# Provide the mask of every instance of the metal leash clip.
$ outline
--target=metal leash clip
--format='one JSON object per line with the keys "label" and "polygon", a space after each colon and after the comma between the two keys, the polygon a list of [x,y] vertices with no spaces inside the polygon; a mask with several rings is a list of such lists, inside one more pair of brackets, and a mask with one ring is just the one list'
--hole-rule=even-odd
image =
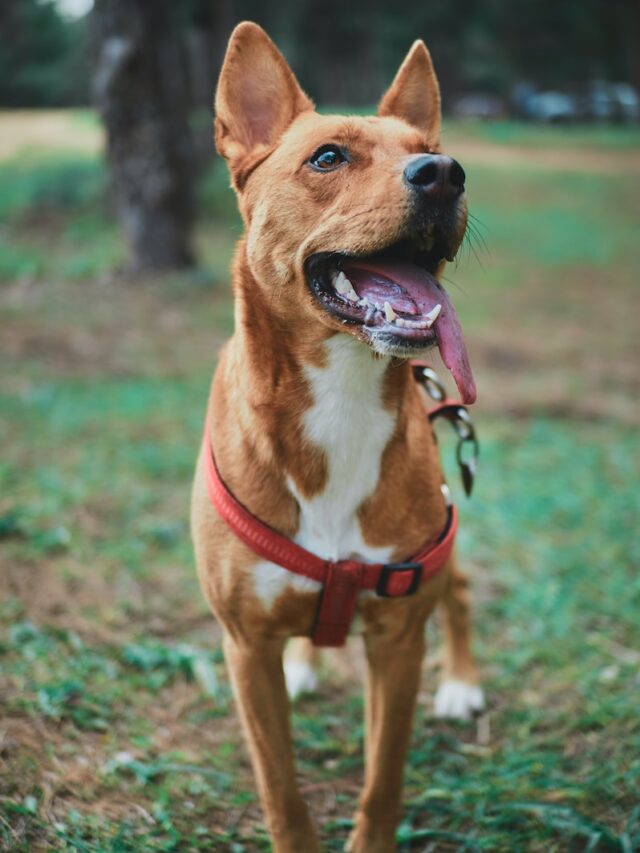
{"label": "metal leash clip", "polygon": [[440,405],[427,414],[431,423],[441,417],[445,418],[453,427],[458,437],[456,456],[461,475],[463,487],[466,495],[471,495],[477,468],[477,461],[479,454],[479,444],[472,419],[466,407],[460,403],[447,400],[445,389],[436,372],[430,367],[422,364],[414,363],[412,367],[415,380],[423,387],[428,395]]}
{"label": "metal leash clip", "polygon": [[[470,497],[477,469],[477,461],[479,454],[479,445],[474,426],[467,409],[459,406],[457,418],[454,425],[459,438],[456,453],[457,462],[460,469],[463,486],[466,495]],[[465,451],[465,447],[470,449]]]}
{"label": "metal leash clip", "polygon": [[444,402],[446,398],[446,391],[436,372],[432,368],[422,365],[413,365],[414,377],[422,386],[430,397],[437,402]]}

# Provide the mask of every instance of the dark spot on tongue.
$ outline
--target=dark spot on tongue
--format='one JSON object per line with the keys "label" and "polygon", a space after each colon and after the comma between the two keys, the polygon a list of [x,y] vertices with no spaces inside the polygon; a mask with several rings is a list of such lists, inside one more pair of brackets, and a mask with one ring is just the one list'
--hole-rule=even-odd
{"label": "dark spot on tongue", "polygon": [[439,303],[442,309],[433,327],[442,359],[454,378],[463,402],[469,404],[476,401],[476,389],[461,328],[454,308],[448,295],[433,276],[425,270],[407,262],[363,258],[350,261],[344,265],[344,273],[351,281],[357,294],[381,305],[387,300],[396,312],[418,316],[427,314]]}

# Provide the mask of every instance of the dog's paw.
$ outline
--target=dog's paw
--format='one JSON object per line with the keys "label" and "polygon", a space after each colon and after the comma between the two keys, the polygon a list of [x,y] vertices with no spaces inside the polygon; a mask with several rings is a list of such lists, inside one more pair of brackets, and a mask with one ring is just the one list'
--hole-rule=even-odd
{"label": "dog's paw", "polygon": [[471,684],[458,680],[451,679],[443,682],[436,693],[434,704],[434,713],[436,717],[463,720],[468,720],[483,711],[485,707],[484,691],[477,685]]}
{"label": "dog's paw", "polygon": [[295,661],[285,661],[284,666],[284,671],[287,690],[290,699],[294,700],[301,695],[305,693],[312,693],[317,689],[318,683],[318,677],[316,671],[308,663]]}

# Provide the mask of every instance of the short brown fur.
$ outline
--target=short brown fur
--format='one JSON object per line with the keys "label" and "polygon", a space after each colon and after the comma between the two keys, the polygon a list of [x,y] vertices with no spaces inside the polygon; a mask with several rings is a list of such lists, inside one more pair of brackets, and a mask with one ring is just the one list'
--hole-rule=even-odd
{"label": "short brown fur", "polygon": [[[221,354],[208,405],[210,434],[221,475],[238,499],[261,519],[290,538],[297,533],[301,510],[288,481],[307,499],[323,492],[329,475],[325,453],[305,437],[302,418],[314,401],[304,367],[326,365],[325,342],[342,333],[363,338],[357,329],[346,330],[314,301],[305,280],[303,261],[315,252],[371,253],[402,234],[408,206],[406,190],[398,176],[403,164],[417,154],[438,150],[440,127],[439,91],[427,49],[416,41],[381,104],[379,117],[319,116],[274,45],[258,26],[244,22],[232,34],[216,97],[216,143],[228,162],[246,230],[234,259],[235,332]],[[223,626],[225,650],[270,833],[277,853],[313,853],[320,850],[314,825],[296,785],[282,657],[285,641],[291,636],[309,636],[319,594],[286,589],[268,609],[256,595],[252,575],[259,558],[240,542],[219,518],[208,499],[202,454],[196,470],[192,504],[192,529],[200,580],[209,604]],[[424,652],[424,622],[439,601],[443,601],[449,650],[446,665],[451,676],[473,684],[478,678],[469,650],[467,606],[463,580],[453,561],[409,599],[363,598],[359,606],[369,666],[366,708],[366,779],[348,848],[355,853],[390,853],[400,806],[401,777]],[[395,559],[405,558],[442,529],[445,519],[439,462],[432,435],[425,425],[424,408],[406,362],[392,360],[384,378],[383,404],[396,423],[382,458],[383,477],[357,511],[363,538],[369,545],[392,546]],[[345,144],[353,154],[348,181],[338,174],[318,176],[306,167],[309,154],[328,140]],[[458,243],[466,226],[466,207],[459,212]]]}

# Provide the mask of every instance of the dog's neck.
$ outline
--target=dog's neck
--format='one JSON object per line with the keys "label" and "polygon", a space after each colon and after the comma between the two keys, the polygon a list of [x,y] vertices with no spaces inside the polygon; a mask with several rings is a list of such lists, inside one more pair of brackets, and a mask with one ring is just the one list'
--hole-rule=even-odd
{"label": "dog's neck", "polygon": [[[276,404],[283,385],[297,384],[308,386],[307,368],[330,369],[336,366],[334,381],[346,386],[353,385],[352,393],[366,393],[358,387],[364,383],[365,388],[371,383],[378,383],[391,363],[391,359],[379,357],[363,343],[347,334],[339,334],[305,314],[297,303],[296,297],[289,297],[289,304],[286,295],[292,289],[277,281],[265,287],[258,284],[249,268],[244,241],[240,241],[234,265],[235,331],[231,345],[237,357],[242,358],[255,393],[264,394],[272,404]],[[344,367],[331,356],[337,340],[343,340]],[[357,382],[350,378],[353,369],[357,374]],[[393,404],[388,400],[386,408]]]}
{"label": "dog's neck", "polygon": [[[399,415],[402,404],[402,389],[409,374],[405,365],[374,353],[367,345],[348,334],[335,332],[316,321],[303,318],[294,303],[289,312],[284,312],[275,302],[283,297],[277,292],[272,295],[256,283],[241,252],[235,271],[235,332],[230,345],[245,398],[250,401],[257,417],[263,410],[288,420],[301,418],[304,427],[299,438],[307,451],[310,442],[326,447],[330,442],[339,447],[345,447],[350,434],[356,434],[360,444],[367,445],[375,410],[391,429]],[[314,490],[302,482],[297,486],[308,493]],[[282,446],[282,435],[277,435],[274,444]],[[274,446],[274,454],[281,452]],[[370,459],[374,466],[378,459]]]}
{"label": "dog's neck", "polygon": [[[234,271],[236,329],[225,350],[221,366],[218,402],[212,404],[213,439],[221,472],[228,485],[256,515],[326,559],[358,558],[376,560],[388,558],[394,533],[377,531],[383,517],[393,529],[394,510],[406,521],[406,545],[402,546],[404,555],[424,542],[425,506],[436,506],[435,523],[443,523],[437,464],[429,463],[436,458],[407,364],[375,355],[366,345],[347,333],[336,333],[309,319],[299,322],[293,306],[290,319],[285,318],[254,279],[239,252]],[[384,474],[385,489],[378,488]]]}

